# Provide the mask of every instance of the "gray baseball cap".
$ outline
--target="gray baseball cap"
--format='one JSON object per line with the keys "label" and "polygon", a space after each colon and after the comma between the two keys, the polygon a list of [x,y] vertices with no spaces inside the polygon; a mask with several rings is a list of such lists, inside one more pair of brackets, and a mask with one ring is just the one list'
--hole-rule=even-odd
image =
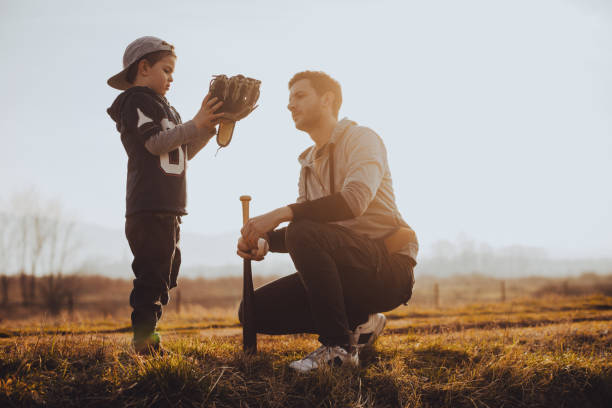
{"label": "gray baseball cap", "polygon": [[146,36],[137,39],[128,45],[124,53],[123,60],[123,70],[117,74],[108,79],[107,84],[112,87],[121,90],[126,90],[133,85],[127,81],[127,73],[131,65],[135,63],[145,55],[153,52],[165,50],[170,51],[174,51],[174,46],[156,37],[150,36]]}

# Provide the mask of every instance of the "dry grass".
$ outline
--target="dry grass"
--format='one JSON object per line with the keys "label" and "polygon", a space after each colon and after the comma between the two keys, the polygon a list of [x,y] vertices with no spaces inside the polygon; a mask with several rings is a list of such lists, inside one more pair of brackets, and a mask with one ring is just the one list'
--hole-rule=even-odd
{"label": "dry grass", "polygon": [[143,358],[131,353],[128,332],[122,332],[129,322],[61,320],[45,323],[30,321],[16,327],[2,326],[5,338],[0,340],[0,406],[48,406],[75,407],[141,406],[290,407],[370,407],[605,407],[612,399],[612,298],[600,296],[570,298],[560,297],[443,309],[403,307],[389,313],[388,328],[375,346],[362,352],[360,366],[356,368],[325,369],[305,375],[294,374],[288,367],[289,362],[302,356],[317,346],[316,336],[259,336],[259,354],[245,357],[241,351],[241,333],[233,310],[193,310],[183,314],[165,316],[161,327],[165,345],[174,354],[155,358]]}

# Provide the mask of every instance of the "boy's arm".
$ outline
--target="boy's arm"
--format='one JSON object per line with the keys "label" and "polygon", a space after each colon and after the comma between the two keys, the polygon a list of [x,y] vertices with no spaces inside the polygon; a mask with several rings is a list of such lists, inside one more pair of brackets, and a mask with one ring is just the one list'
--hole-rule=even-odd
{"label": "boy's arm", "polygon": [[[205,145],[212,135],[214,127],[212,123],[217,116],[209,113],[211,109],[218,109],[219,103],[215,104],[215,100],[208,101],[208,95],[195,119],[182,124],[176,125],[167,119],[166,113],[152,97],[145,93],[140,92],[132,94],[121,108],[121,126],[140,141],[151,154],[159,156],[172,151],[183,145],[191,145],[191,151],[196,153],[190,155],[191,158]],[[195,124],[197,118],[199,126]]]}
{"label": "boy's arm", "polygon": [[122,129],[127,131],[135,140],[139,140],[152,155],[159,156],[179,148],[181,145],[190,143],[197,138],[199,132],[194,122],[190,121],[183,124],[176,125],[172,122],[168,120],[166,112],[152,96],[143,92],[134,92],[125,102],[121,108],[121,119]]}
{"label": "boy's arm", "polygon": [[200,130],[201,137],[192,142],[188,144],[187,148],[187,152],[188,160],[190,160],[205,146],[216,133],[216,129],[214,128],[204,128]]}
{"label": "boy's arm", "polygon": [[169,129],[160,131],[148,138],[145,144],[146,149],[152,154],[158,156],[169,152],[176,149],[184,144],[188,145],[187,150],[190,158],[194,156],[208,141],[212,135],[209,129],[198,130],[193,121],[189,121]]}

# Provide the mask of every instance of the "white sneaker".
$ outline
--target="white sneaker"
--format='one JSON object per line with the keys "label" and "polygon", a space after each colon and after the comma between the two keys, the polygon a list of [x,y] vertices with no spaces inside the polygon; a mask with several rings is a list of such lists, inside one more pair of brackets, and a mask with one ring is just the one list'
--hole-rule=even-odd
{"label": "white sneaker", "polygon": [[367,321],[356,328],[351,336],[352,344],[356,345],[358,349],[371,345],[382,332],[386,324],[386,318],[381,312],[376,314],[370,314]]}
{"label": "white sneaker", "polygon": [[340,366],[345,364],[358,365],[359,361],[357,349],[351,352],[346,351],[343,347],[337,346],[321,346],[304,358],[293,362],[289,364],[291,368],[299,372],[307,372],[318,368],[323,365],[336,366]]}

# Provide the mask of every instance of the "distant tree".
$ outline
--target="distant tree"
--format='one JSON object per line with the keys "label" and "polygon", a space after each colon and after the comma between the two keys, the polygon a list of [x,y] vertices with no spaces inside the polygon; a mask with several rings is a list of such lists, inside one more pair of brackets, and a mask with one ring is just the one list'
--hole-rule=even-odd
{"label": "distant tree", "polygon": [[19,273],[19,281],[23,306],[28,306],[29,304],[28,287],[28,280],[26,275],[25,270],[21,269]]}
{"label": "distant tree", "polygon": [[10,257],[9,255],[11,251],[10,228],[10,218],[7,213],[0,212],[0,259],[2,262],[0,265],[0,290],[2,297],[1,304],[5,309],[9,303],[9,280],[7,274],[10,267]]}
{"label": "distant tree", "polygon": [[[75,250],[77,241],[73,233],[74,223],[64,213],[62,207],[58,202],[43,200],[33,189],[17,194],[13,197],[11,209],[16,221],[12,233],[15,238],[15,263],[19,265],[20,275],[20,283],[24,305],[34,305],[37,299],[42,300],[42,305],[52,314],[59,313],[63,304],[67,301],[72,279],[66,279],[64,275],[65,266],[68,255]],[[41,286],[37,288],[38,277],[43,277]]]}
{"label": "distant tree", "polygon": [[0,278],[1,289],[2,295],[2,300],[1,304],[4,308],[8,307],[9,303],[9,286],[10,282],[8,277],[6,274],[2,274]]}

